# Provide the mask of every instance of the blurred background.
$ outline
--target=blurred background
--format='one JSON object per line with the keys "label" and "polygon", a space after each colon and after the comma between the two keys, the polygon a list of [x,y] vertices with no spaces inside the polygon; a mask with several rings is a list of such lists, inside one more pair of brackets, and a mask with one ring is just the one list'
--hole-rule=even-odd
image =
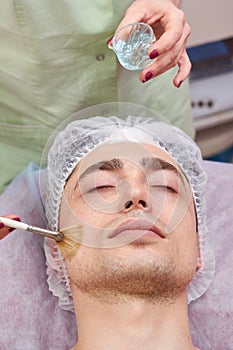
{"label": "blurred background", "polygon": [[187,44],[188,49],[188,53],[192,63],[192,69],[190,77],[190,88],[193,116],[196,129],[196,141],[200,147],[204,158],[217,161],[229,162],[233,162],[233,0],[224,0],[220,1],[214,0],[195,0],[195,5],[193,0],[183,0],[181,6],[192,29],[191,35]]}

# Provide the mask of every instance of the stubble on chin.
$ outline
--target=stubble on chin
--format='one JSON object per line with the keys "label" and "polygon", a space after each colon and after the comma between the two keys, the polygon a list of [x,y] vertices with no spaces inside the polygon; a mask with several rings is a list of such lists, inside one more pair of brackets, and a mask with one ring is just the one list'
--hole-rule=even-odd
{"label": "stubble on chin", "polygon": [[106,252],[102,254],[95,260],[83,260],[77,269],[73,268],[70,272],[71,285],[78,289],[89,297],[95,299],[104,304],[122,304],[134,299],[137,300],[143,300],[149,303],[173,303],[178,295],[186,290],[188,284],[193,276],[193,267],[183,266],[181,261],[177,261],[171,256],[162,260],[160,259],[148,258],[146,262],[135,260],[135,259],[124,261],[124,258],[114,258]]}

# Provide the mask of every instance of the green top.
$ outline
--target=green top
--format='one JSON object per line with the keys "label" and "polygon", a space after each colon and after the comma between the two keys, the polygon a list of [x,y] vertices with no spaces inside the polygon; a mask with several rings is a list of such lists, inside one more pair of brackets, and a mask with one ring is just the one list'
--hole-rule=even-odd
{"label": "green top", "polygon": [[1,0],[0,25],[1,48],[0,53],[0,157],[1,161],[0,180],[0,192],[31,161],[40,164],[40,160],[46,141],[51,133],[61,122],[74,113],[88,106],[102,103],[119,101],[139,104],[155,110],[193,137],[194,135],[188,85],[187,81],[178,89],[174,87],[172,81],[175,75],[174,68],[162,75],[144,84],[139,81],[137,72],[127,71],[120,66],[113,51],[108,48],[106,42],[113,34],[126,9],[132,1],[106,0],[96,1],[84,0],[55,1],[49,0],[32,1],[28,0]]}

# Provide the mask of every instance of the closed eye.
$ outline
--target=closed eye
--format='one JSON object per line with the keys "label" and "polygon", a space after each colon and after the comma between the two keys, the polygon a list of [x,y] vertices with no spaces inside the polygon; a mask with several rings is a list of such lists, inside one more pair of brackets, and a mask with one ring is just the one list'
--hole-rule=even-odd
{"label": "closed eye", "polygon": [[98,186],[93,188],[88,191],[90,193],[94,192],[98,192],[110,190],[115,189],[115,186],[109,185],[101,185],[103,186]]}
{"label": "closed eye", "polygon": [[151,187],[166,191],[173,193],[178,193],[177,190],[170,186],[166,185],[155,185]]}

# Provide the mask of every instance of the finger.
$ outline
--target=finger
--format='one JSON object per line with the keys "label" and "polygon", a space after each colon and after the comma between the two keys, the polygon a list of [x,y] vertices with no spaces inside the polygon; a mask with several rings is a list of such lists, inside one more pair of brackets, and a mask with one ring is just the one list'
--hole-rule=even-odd
{"label": "finger", "polygon": [[191,69],[192,66],[186,50],[184,50],[178,61],[179,70],[173,81],[174,86],[179,87],[180,87],[183,81],[189,76]]}
{"label": "finger", "polygon": [[176,65],[177,64],[170,64],[170,61],[169,64],[165,65],[164,64],[159,66],[160,67],[156,67],[155,64],[153,64],[149,66],[139,74],[139,80],[143,83],[147,82],[147,81],[152,79],[162,74],[168,70]]}
{"label": "finger", "polygon": [[[147,22],[143,20],[142,13],[142,11],[138,11],[138,6],[135,6],[135,3],[134,3],[126,10],[125,15],[122,20],[118,25],[116,29],[114,34],[116,33],[123,27],[129,24],[137,22]],[[110,47],[112,44],[112,40],[114,36],[114,35],[112,37],[108,39],[107,43]]]}
{"label": "finger", "polygon": [[156,66],[157,61],[152,65],[148,66],[146,70],[143,70],[141,74],[139,76],[139,80],[144,83],[149,80],[158,76],[162,74],[168,70],[172,68],[178,64],[179,68],[178,72],[173,81],[174,86],[176,87],[180,87],[180,86],[185,79],[189,76],[191,69],[191,63],[187,54],[186,50],[184,50],[184,52],[180,57],[180,58],[177,63],[173,62],[172,64],[169,60],[168,64],[164,65],[164,61],[162,65]]}
{"label": "finger", "polygon": [[[180,82],[185,80],[189,74],[191,69],[191,63],[187,54],[185,47],[187,40],[187,33],[188,32],[184,33],[179,42],[178,42],[168,51],[161,55],[158,55],[157,59],[149,66],[140,73],[139,78],[141,82],[147,81],[148,76],[151,78],[159,75],[163,73],[167,70],[177,65],[178,63],[179,67],[178,77],[176,77],[174,83],[177,88],[180,84]],[[153,77],[149,72],[153,72]]]}
{"label": "finger", "polygon": [[[1,221],[0,223],[0,240],[7,236],[8,234],[14,230],[14,228],[9,228],[11,227],[5,226]],[[21,220],[17,215],[13,214],[8,214],[10,215],[4,215],[4,217],[12,219],[12,220],[21,221]]]}
{"label": "finger", "polygon": [[189,36],[191,32],[191,28],[188,23],[185,23],[179,26],[174,24],[173,23],[174,28],[170,26],[171,22],[168,28],[165,28],[166,30],[161,36],[150,48],[148,52],[149,56],[153,59],[153,53],[154,51],[158,52],[159,55],[162,55],[168,52],[178,45],[179,47],[183,47],[185,46]]}
{"label": "finger", "polygon": [[[185,49],[180,57],[177,64],[178,64],[179,68],[178,72],[173,81],[174,86],[178,88],[179,87],[180,87],[183,81],[187,79],[190,73],[192,65]],[[162,74],[173,67],[177,65],[176,64],[172,64],[170,63],[162,67],[157,68],[153,70],[152,68],[154,65],[147,67],[150,70],[144,71],[141,73],[143,74],[139,76],[140,81],[144,83],[149,80],[161,74]],[[144,78],[143,76],[144,73]]]}
{"label": "finger", "polygon": [[5,226],[4,224],[0,222],[0,239],[4,238],[6,236],[11,232],[9,227]]}
{"label": "finger", "polygon": [[[152,3],[153,4],[146,5],[144,0],[142,1],[137,0],[132,3],[125,12],[125,14],[123,18],[115,30],[115,33],[123,27],[129,24],[131,24],[137,22],[142,22],[152,26],[154,24],[161,19],[164,15],[164,11],[170,12],[171,10],[169,11],[167,10],[167,6],[172,6],[172,10],[174,11],[174,7],[176,9],[175,5],[171,4],[164,6],[165,8],[166,9],[162,10],[163,6],[160,2],[159,7]],[[108,44],[110,43],[112,38],[110,38],[108,42]]]}
{"label": "finger", "polygon": [[143,21],[140,15],[140,13],[135,12],[133,13],[128,14],[130,15],[126,15],[118,25],[115,31],[116,32],[123,27],[127,25],[132,23],[139,22]]}
{"label": "finger", "polygon": [[153,7],[146,5],[144,0],[142,1],[135,1],[129,6],[125,12],[124,16],[120,23],[118,25],[116,29],[116,31],[120,29],[122,27],[128,24],[136,22],[141,22],[148,23],[148,22],[152,16],[152,12],[156,12]]}
{"label": "finger", "polygon": [[150,65],[145,68],[139,75],[139,79],[141,82],[145,82],[155,77],[160,75],[169,69],[175,66],[178,62],[179,55],[178,54],[177,50],[181,48],[176,47],[165,54],[164,54],[160,56]]}

